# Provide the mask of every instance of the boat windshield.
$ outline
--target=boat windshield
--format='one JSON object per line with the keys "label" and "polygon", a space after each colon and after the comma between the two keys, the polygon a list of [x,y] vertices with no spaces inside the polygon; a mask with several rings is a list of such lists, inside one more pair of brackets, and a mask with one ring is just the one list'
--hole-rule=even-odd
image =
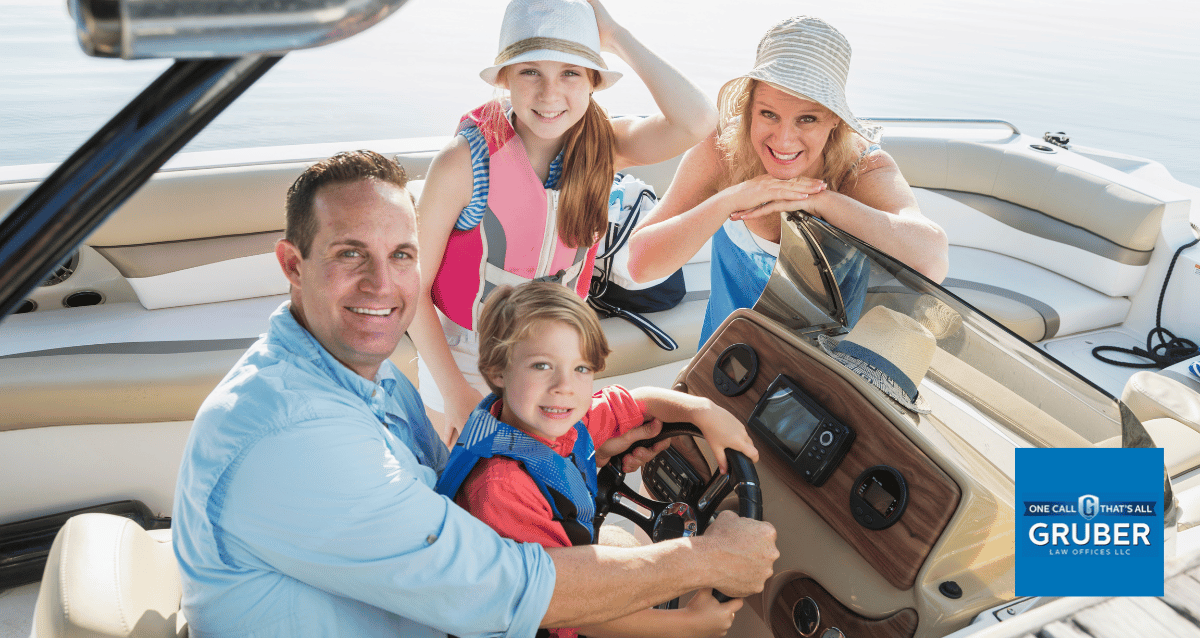
{"label": "boat windshield", "polygon": [[1010,453],[997,454],[1002,448],[1029,447],[1088,447],[1121,435],[1121,418],[1117,400],[1029,342],[1023,340],[953,294],[876,249],[805,213],[791,213],[784,216],[780,256],[767,287],[754,309],[802,337],[814,339],[818,333],[843,334],[870,308],[880,305],[918,320],[937,338],[937,350],[919,390],[934,409],[928,418],[980,449],[988,457],[1011,476]]}

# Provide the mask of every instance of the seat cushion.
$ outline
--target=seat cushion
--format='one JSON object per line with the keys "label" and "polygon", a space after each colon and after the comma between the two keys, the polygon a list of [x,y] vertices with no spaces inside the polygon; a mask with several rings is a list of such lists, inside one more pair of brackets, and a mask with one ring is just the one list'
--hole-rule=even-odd
{"label": "seat cushion", "polygon": [[1030,342],[1037,342],[1054,337],[1096,329],[1120,323],[1129,312],[1130,302],[1127,297],[1110,297],[1067,278],[1024,261],[989,251],[952,245],[949,253],[950,273],[942,285]]}
{"label": "seat cushion", "polygon": [[100,637],[175,638],[185,629],[178,614],[182,590],[179,571],[169,539],[155,538],[130,519],[106,514],[90,513],[72,517],[57,534],[48,558],[35,610],[33,638],[61,637],[80,638]]}
{"label": "seat cushion", "polygon": [[[1157,418],[1145,421],[1143,425],[1157,446],[1164,448],[1164,464],[1170,477],[1177,477],[1200,466],[1200,432],[1180,422],[1170,418]],[[1121,447],[1121,437],[1119,435],[1098,443],[1095,447]]]}
{"label": "seat cushion", "polygon": [[1200,392],[1172,377],[1157,372],[1147,371],[1139,371],[1130,377],[1122,393],[1121,399],[1143,423],[1156,419],[1165,418],[1174,420],[1200,432]]}

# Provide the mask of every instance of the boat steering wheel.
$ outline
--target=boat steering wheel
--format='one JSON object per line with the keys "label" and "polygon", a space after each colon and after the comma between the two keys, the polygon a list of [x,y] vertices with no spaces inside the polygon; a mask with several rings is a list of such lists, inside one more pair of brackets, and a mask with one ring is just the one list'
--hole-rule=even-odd
{"label": "boat steering wheel", "polygon": [[[623,516],[645,531],[655,542],[669,539],[702,534],[714,518],[720,505],[730,493],[736,493],[738,498],[738,514],[743,517],[761,521],[763,515],[762,498],[756,470],[752,462],[741,452],[726,448],[728,473],[715,473],[703,489],[684,501],[668,502],[652,499],[638,493],[626,483],[623,461],[628,451],[615,456],[599,471],[595,526],[597,530],[609,512]],[[680,436],[702,437],[700,430],[690,423],[664,423],[659,435],[639,442],[631,447],[649,447],[665,439]],[[650,516],[641,514],[622,503],[622,499],[628,499],[650,511]],[[714,589],[714,596],[723,603],[730,599]]]}

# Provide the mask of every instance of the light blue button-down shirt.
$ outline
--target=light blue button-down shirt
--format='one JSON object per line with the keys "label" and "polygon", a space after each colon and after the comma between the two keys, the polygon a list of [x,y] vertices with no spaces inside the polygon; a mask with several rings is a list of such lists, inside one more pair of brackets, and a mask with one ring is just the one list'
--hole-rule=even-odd
{"label": "light blue button-down shirt", "polygon": [[549,604],[555,577],[553,564],[541,546],[506,540],[432,489],[448,453],[432,430],[414,387],[388,360],[371,383],[337,361],[293,318],[286,303],[272,315],[268,333],[250,348],[202,405],[189,436],[176,489],[173,523],[174,548],[182,570],[184,611],[192,636],[391,636],[533,636]]}

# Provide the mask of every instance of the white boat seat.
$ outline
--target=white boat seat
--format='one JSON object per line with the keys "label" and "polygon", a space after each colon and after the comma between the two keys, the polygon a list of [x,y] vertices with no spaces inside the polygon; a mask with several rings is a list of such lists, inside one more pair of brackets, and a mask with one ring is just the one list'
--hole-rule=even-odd
{"label": "white boat seat", "polygon": [[[1171,418],[1156,418],[1143,421],[1142,424],[1157,446],[1164,448],[1164,463],[1169,475],[1174,478],[1200,467],[1200,432],[1186,424]],[[1095,447],[1108,447],[1117,448],[1121,447],[1121,436],[1117,435],[1098,443]]]}
{"label": "white boat seat", "polygon": [[[950,272],[942,285],[1020,336],[1031,342],[1038,342],[1058,336],[1077,333],[1121,323],[1132,305],[1127,297],[1110,297],[1072,280],[1040,267],[1012,257],[984,250],[952,245],[949,252]],[[1030,282],[1038,282],[1031,289]]]}
{"label": "white boat seat", "polygon": [[[1200,392],[1196,391],[1200,385],[1193,382],[1189,384],[1186,379],[1181,380],[1168,373],[1170,368],[1160,373],[1147,370],[1140,371],[1131,376],[1123,390],[1121,399],[1143,423],[1156,419],[1169,418],[1200,432]],[[1176,365],[1181,366],[1192,362],[1187,361]]]}
{"label": "white boat seat", "polygon": [[58,533],[49,554],[36,605],[31,638],[180,638],[187,635],[186,623],[179,609],[182,590],[179,571],[170,541],[170,530],[146,531],[130,519],[107,514],[89,513],[72,517]]}

